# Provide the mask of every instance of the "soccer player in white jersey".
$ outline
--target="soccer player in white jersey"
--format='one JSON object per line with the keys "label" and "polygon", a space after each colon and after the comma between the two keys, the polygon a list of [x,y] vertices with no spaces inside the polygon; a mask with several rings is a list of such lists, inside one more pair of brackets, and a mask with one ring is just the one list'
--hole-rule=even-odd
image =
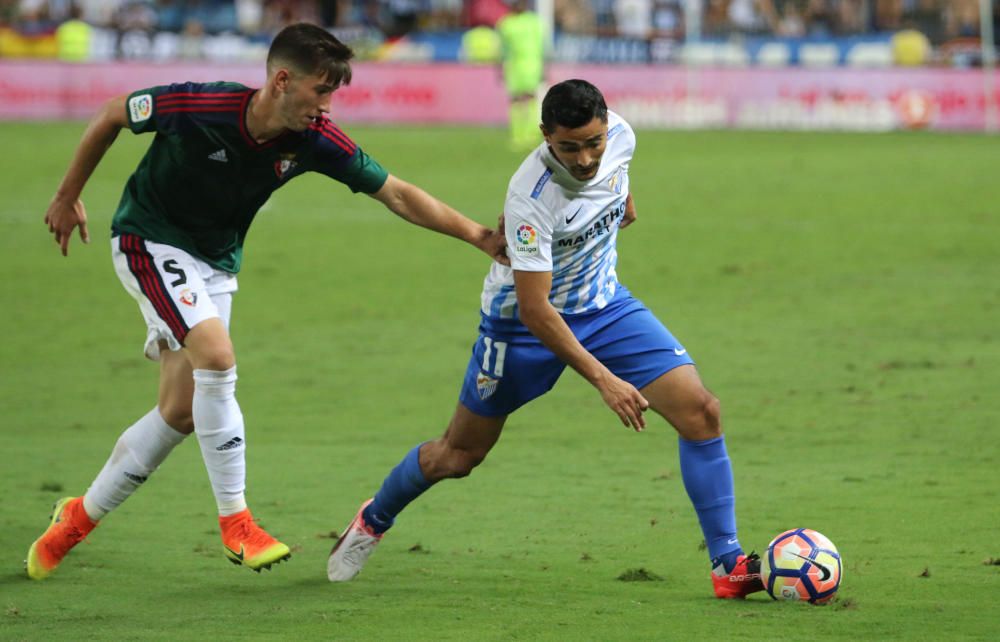
{"label": "soccer player in white jersey", "polygon": [[331,581],[347,581],[356,575],[401,510],[440,479],[466,477],[496,443],[509,413],[551,389],[567,364],[597,388],[604,401],[626,426],[641,431],[645,426],[644,411],[651,408],[678,430],[682,478],[700,521],[712,565],[711,577],[717,598],[741,598],[762,588],[757,557],[744,554],[737,539],[732,471],[722,434],[719,401],[704,387],[688,353],[656,317],[619,282],[615,271],[617,231],[635,220],[628,173],[636,139],[628,123],[608,109],[599,90],[584,80],[568,80],[551,87],[542,104],[542,126],[545,142],[529,155],[510,181],[503,213],[511,267],[494,263],[484,282],[479,333],[466,373],[457,408],[443,436],[414,447],[390,473],[373,499],[365,502],[328,557],[328,576]]}

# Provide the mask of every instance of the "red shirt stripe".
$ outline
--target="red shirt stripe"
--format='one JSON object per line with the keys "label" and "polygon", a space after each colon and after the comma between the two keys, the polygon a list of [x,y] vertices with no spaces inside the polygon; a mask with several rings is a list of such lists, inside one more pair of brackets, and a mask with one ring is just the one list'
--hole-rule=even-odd
{"label": "red shirt stripe", "polygon": [[156,100],[179,98],[183,97],[206,98],[222,98],[229,97],[241,99],[248,93],[246,92],[240,92],[236,93],[232,92],[210,93],[188,92],[172,92],[158,95]]}
{"label": "red shirt stripe", "polygon": [[227,105],[240,104],[241,100],[237,98],[238,99],[207,99],[203,100],[183,99],[173,99],[157,101],[156,106],[161,107],[177,105],[209,105],[216,104]]}
{"label": "red shirt stripe", "polygon": [[160,114],[183,112],[237,112],[241,109],[239,105],[233,106],[205,106],[191,107],[183,106],[163,108],[159,110]]}
{"label": "red shirt stripe", "polygon": [[353,149],[357,145],[338,127],[332,123],[327,123],[324,128],[324,130],[340,139],[343,142]]}
{"label": "red shirt stripe", "polygon": [[349,146],[345,144],[339,139],[324,131],[320,130],[319,133],[329,140],[333,142],[344,151],[349,154],[353,154],[354,150]]}
{"label": "red shirt stripe", "polygon": [[348,154],[353,154],[357,146],[338,128],[329,121],[321,121],[309,127],[319,133],[336,144]]}

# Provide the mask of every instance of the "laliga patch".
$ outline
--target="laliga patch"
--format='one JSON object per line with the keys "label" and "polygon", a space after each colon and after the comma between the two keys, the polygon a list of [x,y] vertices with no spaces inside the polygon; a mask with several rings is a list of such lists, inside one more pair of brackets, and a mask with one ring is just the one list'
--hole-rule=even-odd
{"label": "laliga patch", "polygon": [[146,121],[150,118],[153,112],[153,102],[151,94],[142,94],[131,98],[128,103],[131,120],[135,123]]}
{"label": "laliga patch", "polygon": [[481,400],[485,400],[492,396],[496,391],[499,382],[500,381],[481,372],[477,377],[477,389]]}
{"label": "laliga patch", "polygon": [[190,307],[196,307],[197,303],[197,293],[186,288],[180,293],[179,300],[181,303]]}
{"label": "laliga patch", "polygon": [[538,236],[536,231],[530,224],[521,224],[516,231],[516,239],[515,252],[521,255],[532,255],[539,253]]}

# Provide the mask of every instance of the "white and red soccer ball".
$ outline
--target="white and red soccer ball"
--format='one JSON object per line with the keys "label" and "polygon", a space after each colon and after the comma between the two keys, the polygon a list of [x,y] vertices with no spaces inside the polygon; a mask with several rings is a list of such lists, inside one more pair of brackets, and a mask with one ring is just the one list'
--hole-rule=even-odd
{"label": "white and red soccer ball", "polygon": [[823,604],[832,599],[839,587],[843,574],[840,554],[835,546],[827,537],[812,529],[800,528],[786,531],[774,538],[769,545],[761,563],[761,575],[766,591],[774,600],[806,601],[812,604]]}

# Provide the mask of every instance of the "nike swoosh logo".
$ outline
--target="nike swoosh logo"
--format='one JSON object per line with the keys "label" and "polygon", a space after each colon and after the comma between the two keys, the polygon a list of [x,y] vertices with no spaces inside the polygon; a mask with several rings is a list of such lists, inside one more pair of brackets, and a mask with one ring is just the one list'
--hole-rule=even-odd
{"label": "nike swoosh logo", "polygon": [[[673,351],[676,356],[680,356],[685,354],[688,351],[685,349],[680,349],[674,348]],[[729,543],[734,543],[734,541],[730,541]]]}
{"label": "nike swoosh logo", "polygon": [[242,545],[240,550],[238,554],[230,548],[226,546],[226,550],[230,552],[234,557],[241,561],[244,559],[244,549]]}
{"label": "nike swoosh logo", "polygon": [[729,539],[727,543],[730,544],[734,544],[738,543],[738,540],[734,538],[733,539]]}
{"label": "nike swoosh logo", "polygon": [[810,563],[820,569],[821,573],[820,581],[826,581],[831,577],[832,573],[830,569],[814,560],[796,553],[791,553],[794,555]]}
{"label": "nike swoosh logo", "polygon": [[581,205],[575,213],[570,217],[566,217],[565,222],[568,224],[572,222],[580,212],[582,210],[583,206]]}

